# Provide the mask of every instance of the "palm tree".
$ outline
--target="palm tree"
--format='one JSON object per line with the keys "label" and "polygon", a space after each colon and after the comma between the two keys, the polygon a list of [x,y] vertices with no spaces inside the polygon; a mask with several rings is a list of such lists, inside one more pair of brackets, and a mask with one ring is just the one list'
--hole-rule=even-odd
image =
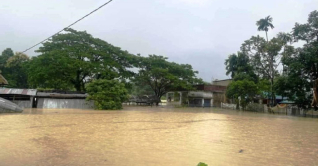
{"label": "palm tree", "polygon": [[[263,19],[260,19],[260,20],[256,22],[256,24],[258,27],[258,31],[264,31],[266,32],[266,36],[267,42],[268,44],[268,35],[267,33],[270,27],[272,30],[274,27],[272,23],[273,20],[271,16],[268,16]],[[273,92],[273,79],[274,75],[273,68],[273,56],[269,57],[271,58],[270,63],[271,83],[271,96],[272,94],[271,100],[272,105],[273,103],[273,97],[274,99]]]}
{"label": "palm tree", "polygon": [[272,23],[273,19],[271,16],[268,16],[263,19],[260,19],[260,20],[256,22],[256,24],[258,27],[258,31],[265,31],[266,33],[267,43],[268,41],[268,35],[267,33],[270,27],[272,30],[274,27]]}
{"label": "palm tree", "polygon": [[236,54],[231,54],[233,55],[229,55],[228,60],[227,58],[225,62],[226,68],[226,75],[227,75],[231,74],[231,78],[235,78],[234,77],[237,71],[237,60],[238,58]]}

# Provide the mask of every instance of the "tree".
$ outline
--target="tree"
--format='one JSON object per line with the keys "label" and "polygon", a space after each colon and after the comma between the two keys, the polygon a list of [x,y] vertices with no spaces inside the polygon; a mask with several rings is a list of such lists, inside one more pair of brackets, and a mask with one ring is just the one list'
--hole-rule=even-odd
{"label": "tree", "polygon": [[238,69],[237,68],[237,55],[235,54],[231,54],[230,56],[229,54],[228,60],[227,58],[225,62],[226,68],[226,75],[229,75],[230,74],[232,79],[233,77],[234,79],[235,73],[236,73]]}
{"label": "tree", "polygon": [[248,56],[244,53],[242,52],[238,52],[237,55],[235,54],[230,55],[228,59],[226,59],[225,63],[227,72],[226,73],[228,76],[231,72],[231,75],[232,79],[237,80],[242,80],[246,78],[250,80],[252,80],[256,83],[258,82],[258,78],[256,74],[254,73],[253,68],[250,64],[250,60]]}
{"label": "tree", "polygon": [[268,42],[265,41],[265,39],[259,36],[253,36],[248,40],[247,40],[242,44],[241,49],[242,52],[250,57],[251,61],[251,67],[252,65],[257,74],[260,78],[261,79],[266,79],[270,80],[271,86],[271,98],[272,102],[270,103],[274,104],[274,99],[275,95],[272,86],[274,82],[275,75],[279,74],[278,73],[277,68],[280,62],[280,55],[279,57],[283,44],[283,42],[277,38],[273,38]]}
{"label": "tree", "polygon": [[244,42],[241,46],[241,52],[245,54],[250,58],[250,63],[252,67],[253,65],[254,70],[258,77],[262,78],[266,78],[269,79],[270,77],[270,65],[269,67],[270,58],[267,54],[266,48],[267,46],[265,39],[259,36],[252,36],[251,38],[245,41]]}
{"label": "tree", "polygon": [[240,80],[231,82],[227,88],[226,95],[229,98],[234,98],[237,105],[237,110],[241,104],[242,107],[244,111],[249,102],[253,101],[253,99],[259,92],[256,84],[252,81],[245,79],[244,80]]}
{"label": "tree", "polygon": [[124,84],[119,82],[118,80],[112,80],[98,79],[100,80],[95,80],[88,84],[87,87],[87,92],[89,95],[87,99],[89,100],[93,100],[95,104],[96,109],[101,110],[114,110],[121,109],[122,107],[122,103],[128,99],[128,94]]}
{"label": "tree", "polygon": [[274,85],[273,87],[276,93],[282,95],[282,99],[287,96],[288,96],[289,91],[291,88],[291,83],[287,82],[289,81],[288,77],[287,77],[283,75],[284,76],[280,76],[275,79]]}
{"label": "tree", "polygon": [[314,42],[314,41],[318,42],[318,11],[316,10],[310,13],[308,18],[307,23],[303,24],[296,23],[292,33],[295,41],[302,40],[308,42],[306,43]]}
{"label": "tree", "polygon": [[[139,57],[139,62],[138,66],[139,70],[135,77],[134,82],[142,86],[150,86],[158,100],[165,94],[169,91],[182,89],[185,90],[192,89],[192,85],[199,83],[203,83],[202,80],[197,78],[196,75],[198,72],[193,70],[191,65],[185,64],[179,64],[172,62],[168,62],[166,57],[154,55],[150,55],[147,57]],[[158,101],[156,104],[158,105]]]}
{"label": "tree", "polygon": [[10,57],[7,61],[5,67],[5,71],[10,72],[10,73],[11,74],[7,73],[4,75],[7,79],[9,84],[8,87],[19,88],[28,88],[27,75],[25,68],[30,59],[29,58],[26,54],[20,53],[16,53],[15,55]]}
{"label": "tree", "polygon": [[[287,57],[288,55],[288,54],[286,50],[286,47],[290,46],[287,44],[291,44],[293,42],[293,38],[292,35],[288,33],[280,32],[279,34],[278,32],[277,38],[282,42],[284,49],[283,48],[282,59],[284,59],[286,55]],[[283,76],[285,73],[285,66],[283,63]]]}
{"label": "tree", "polygon": [[33,58],[29,66],[28,72],[29,78],[29,83],[34,87],[49,88],[69,90],[73,88],[78,91],[85,91],[85,85],[94,78],[99,79],[112,79],[116,78],[125,79],[132,76],[133,72],[129,71],[128,69],[133,67],[132,64],[134,56],[125,51],[106,42],[100,39],[92,37],[91,35],[84,31],[78,31],[71,29],[65,29],[65,33],[59,34],[54,36],[47,42],[43,43],[43,46],[39,48],[36,52],[41,53],[38,57]]}
{"label": "tree", "polygon": [[301,40],[307,42],[300,48],[295,48],[289,44],[284,47],[282,62],[286,71],[284,76],[278,78],[275,82],[275,90],[280,94],[285,96],[286,95],[290,100],[294,100],[298,107],[303,108],[309,108],[311,103],[312,95],[312,89],[311,87],[314,81],[318,79],[318,15],[318,11],[314,11],[309,14],[307,23],[303,24],[296,23],[292,33],[293,41],[297,42],[297,41]]}
{"label": "tree", "polygon": [[268,16],[263,19],[260,19],[260,20],[256,22],[256,24],[258,27],[258,31],[265,31],[266,33],[267,43],[268,41],[268,35],[267,33],[270,27],[272,30],[274,27],[272,23],[273,20],[271,16]]}
{"label": "tree", "polygon": [[6,66],[5,68],[8,59],[13,56],[14,56],[13,50],[11,48],[7,48],[1,53],[0,60],[0,68],[1,74],[5,77],[9,77],[7,76],[11,74],[11,71],[7,71]]}
{"label": "tree", "polygon": [[[271,16],[268,16],[263,19],[260,19],[260,20],[256,22],[256,24],[258,27],[258,31],[265,31],[266,35],[267,43],[269,43],[268,36],[267,31],[268,33],[269,28],[273,29],[274,27],[272,23],[273,20]],[[269,67],[269,71],[271,79],[271,83],[272,99],[272,105],[273,103],[274,96],[273,91],[273,87],[272,89],[274,78],[274,55],[269,54],[268,56],[270,60]],[[267,48],[271,48],[269,45]]]}
{"label": "tree", "polygon": [[130,93],[131,95],[136,96],[150,95],[154,95],[154,91],[151,89],[150,85],[141,85],[134,83],[132,83],[132,87]]}

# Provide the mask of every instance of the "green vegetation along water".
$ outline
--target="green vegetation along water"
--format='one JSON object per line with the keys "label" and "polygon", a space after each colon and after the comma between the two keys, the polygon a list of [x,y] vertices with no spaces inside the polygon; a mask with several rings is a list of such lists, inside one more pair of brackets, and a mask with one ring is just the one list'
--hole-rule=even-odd
{"label": "green vegetation along water", "polygon": [[94,111],[72,110],[26,110],[21,114],[0,114],[0,165],[9,166],[24,166],[43,165],[47,166],[60,165],[78,166],[85,165],[117,165],[121,166],[134,165],[153,165],[194,166],[201,162],[211,165],[311,165],[318,164],[318,131],[318,119],[232,111],[215,109],[197,108],[125,107],[123,111]]}

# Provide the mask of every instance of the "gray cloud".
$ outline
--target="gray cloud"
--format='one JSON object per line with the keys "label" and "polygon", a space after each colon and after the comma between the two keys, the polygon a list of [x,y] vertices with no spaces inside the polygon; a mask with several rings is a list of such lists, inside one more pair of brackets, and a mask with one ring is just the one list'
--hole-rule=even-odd
{"label": "gray cloud", "polygon": [[[275,30],[270,31],[269,36],[272,37],[281,31],[289,32],[296,22],[306,23],[308,14],[312,11],[317,9],[318,0],[269,0],[265,1],[257,0],[171,0],[167,1],[159,0],[114,0],[111,4],[72,27],[78,30],[85,30],[95,36],[135,54],[139,53],[145,56],[149,54],[157,54],[167,56],[172,61],[191,64],[195,70],[199,70],[199,76],[209,82],[213,78],[218,79],[228,78],[225,74],[224,60],[230,54],[237,52],[242,42],[254,35],[264,36],[264,32],[258,32],[255,24],[258,19],[271,15],[274,19]],[[105,2],[104,0],[48,0],[44,1],[32,0],[16,0],[4,1],[0,5],[0,28],[0,50],[10,47],[15,51],[21,51],[51,35],[97,7]],[[32,49],[26,53],[31,56],[37,55]]]}

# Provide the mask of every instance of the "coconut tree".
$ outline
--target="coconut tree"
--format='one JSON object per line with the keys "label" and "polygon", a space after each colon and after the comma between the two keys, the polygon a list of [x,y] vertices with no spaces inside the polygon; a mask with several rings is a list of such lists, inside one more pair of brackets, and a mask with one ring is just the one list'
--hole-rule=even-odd
{"label": "coconut tree", "polygon": [[256,24],[258,27],[258,31],[265,31],[266,33],[267,43],[268,41],[268,35],[267,33],[270,27],[272,30],[274,27],[272,23],[273,19],[271,16],[266,16],[268,17],[263,18],[256,22]]}

